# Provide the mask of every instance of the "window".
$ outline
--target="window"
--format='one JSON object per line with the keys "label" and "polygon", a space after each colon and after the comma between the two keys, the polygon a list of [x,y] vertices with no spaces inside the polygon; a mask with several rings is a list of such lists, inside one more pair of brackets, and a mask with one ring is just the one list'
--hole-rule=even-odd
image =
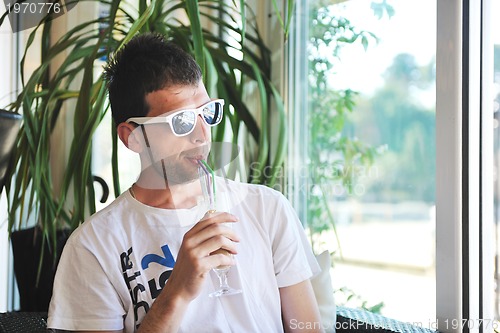
{"label": "window", "polygon": [[[325,5],[320,1],[309,2],[309,23],[308,46],[309,53],[308,128],[308,171],[307,224],[316,253],[326,249],[333,253],[334,261],[333,278],[337,301],[348,306],[360,306],[400,320],[427,322],[429,318],[434,318],[435,280],[434,266],[435,144],[434,138],[435,120],[435,19],[436,1],[413,3],[405,1],[391,1],[388,7],[376,7],[372,1],[351,0],[346,2]],[[424,16],[431,19],[419,29],[413,29]]]}
{"label": "window", "polygon": [[[313,59],[315,74],[307,73],[306,61],[293,60],[290,71],[302,68],[293,79],[296,94],[290,101],[294,122],[291,127],[294,139],[290,157],[289,194],[309,228],[317,252],[327,249],[334,253],[335,262],[332,272],[334,288],[348,287],[336,294],[337,301],[365,307],[397,319],[414,323],[446,332],[459,332],[463,327],[451,324],[465,318],[470,326],[478,323],[478,318],[493,320],[490,309],[493,271],[492,241],[487,237],[493,235],[491,192],[493,141],[490,116],[492,64],[492,34],[500,29],[491,27],[492,1],[473,2],[405,1],[300,1],[295,29],[290,45],[292,57],[305,59],[304,50],[308,49],[309,64]],[[489,331],[487,327],[475,325],[469,332]],[[300,86],[297,82],[308,82],[309,88]]]}

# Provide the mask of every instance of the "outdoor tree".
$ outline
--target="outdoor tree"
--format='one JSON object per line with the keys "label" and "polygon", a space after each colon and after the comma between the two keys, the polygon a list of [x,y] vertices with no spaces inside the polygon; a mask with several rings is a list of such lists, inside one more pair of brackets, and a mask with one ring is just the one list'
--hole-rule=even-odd
{"label": "outdoor tree", "polygon": [[[351,132],[362,140],[377,145],[385,145],[386,151],[377,158],[378,177],[371,181],[362,200],[390,202],[409,200],[430,203],[435,202],[435,114],[434,104],[427,102],[435,100],[428,95],[433,91],[434,75],[434,60],[423,66],[418,65],[413,55],[407,54],[399,54],[393,60],[392,64],[385,72],[383,85],[373,95],[360,98],[358,104],[359,114],[351,117],[349,125]],[[365,130],[372,127],[370,131]]]}
{"label": "outdoor tree", "polygon": [[[345,135],[345,127],[348,120],[348,114],[355,112],[356,106],[355,100],[358,93],[350,89],[338,90],[333,88],[329,83],[329,79],[334,76],[335,66],[341,61],[341,49],[350,45],[357,44],[365,49],[369,47],[369,43],[377,43],[377,37],[371,32],[359,30],[346,18],[335,13],[334,6],[328,1],[318,0],[310,3],[309,58],[309,110],[308,114],[309,134],[308,141],[310,180],[308,195],[307,223],[313,236],[327,230],[335,229],[335,223],[330,206],[334,188],[338,198],[347,196],[352,190],[355,180],[356,171],[359,167],[372,163],[376,152],[375,148],[369,146],[356,139]],[[382,8],[380,3],[374,10],[374,14],[379,15]],[[340,183],[340,191],[335,188]],[[388,9],[390,5],[384,4]],[[314,237],[311,240],[314,245]]]}
{"label": "outdoor tree", "polygon": [[[317,0],[310,3],[309,50],[309,81],[308,144],[309,183],[307,215],[307,223],[311,236],[311,242],[315,248],[315,237],[333,229],[336,237],[335,222],[332,210],[333,197],[337,200],[345,199],[353,191],[359,171],[369,166],[374,160],[378,152],[377,147],[368,145],[348,134],[349,115],[360,112],[356,106],[357,92],[350,89],[339,90],[332,87],[328,81],[335,76],[335,69],[341,62],[341,50],[348,46],[358,46],[366,49],[377,41],[377,37],[371,32],[357,29],[347,18],[337,15],[330,1]],[[348,301],[352,301],[360,307],[373,312],[380,312],[383,302],[371,306],[352,290],[342,287],[338,292],[342,293]],[[385,1],[378,2],[372,1],[371,6],[375,17],[393,16],[393,8]],[[338,237],[336,242],[340,244]]]}

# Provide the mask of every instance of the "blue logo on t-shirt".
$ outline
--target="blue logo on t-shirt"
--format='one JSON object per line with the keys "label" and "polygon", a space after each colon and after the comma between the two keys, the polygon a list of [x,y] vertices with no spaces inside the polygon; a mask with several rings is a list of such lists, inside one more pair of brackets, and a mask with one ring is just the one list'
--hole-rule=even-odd
{"label": "blue logo on t-shirt", "polygon": [[167,244],[161,247],[164,257],[159,256],[161,255],[153,254],[147,254],[142,258],[141,263],[142,269],[144,270],[149,267],[150,262],[151,263],[156,263],[163,266],[170,268],[173,268],[175,264],[175,261],[171,252]]}

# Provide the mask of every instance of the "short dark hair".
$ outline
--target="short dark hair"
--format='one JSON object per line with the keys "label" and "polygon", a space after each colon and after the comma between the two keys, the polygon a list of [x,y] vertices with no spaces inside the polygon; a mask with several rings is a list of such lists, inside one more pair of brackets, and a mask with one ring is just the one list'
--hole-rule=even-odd
{"label": "short dark hair", "polygon": [[116,125],[127,120],[128,118],[146,116],[149,111],[149,107],[145,100],[145,96],[149,93],[175,85],[189,85],[196,86],[202,78],[201,69],[192,56],[175,44],[166,40],[165,36],[155,33],[146,33],[135,36],[119,51],[109,60],[104,69],[104,77],[107,82],[112,115]]}

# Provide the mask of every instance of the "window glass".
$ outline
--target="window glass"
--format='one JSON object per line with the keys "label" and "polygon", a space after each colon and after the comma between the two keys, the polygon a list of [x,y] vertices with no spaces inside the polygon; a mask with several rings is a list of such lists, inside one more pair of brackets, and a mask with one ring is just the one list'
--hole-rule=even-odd
{"label": "window glass", "polygon": [[393,318],[426,326],[435,318],[435,86],[436,0],[413,2],[402,0],[383,2],[365,0],[331,1],[309,1],[309,54],[308,171],[307,226],[316,253],[328,250],[333,253],[334,263],[332,276],[337,304],[365,308]]}

